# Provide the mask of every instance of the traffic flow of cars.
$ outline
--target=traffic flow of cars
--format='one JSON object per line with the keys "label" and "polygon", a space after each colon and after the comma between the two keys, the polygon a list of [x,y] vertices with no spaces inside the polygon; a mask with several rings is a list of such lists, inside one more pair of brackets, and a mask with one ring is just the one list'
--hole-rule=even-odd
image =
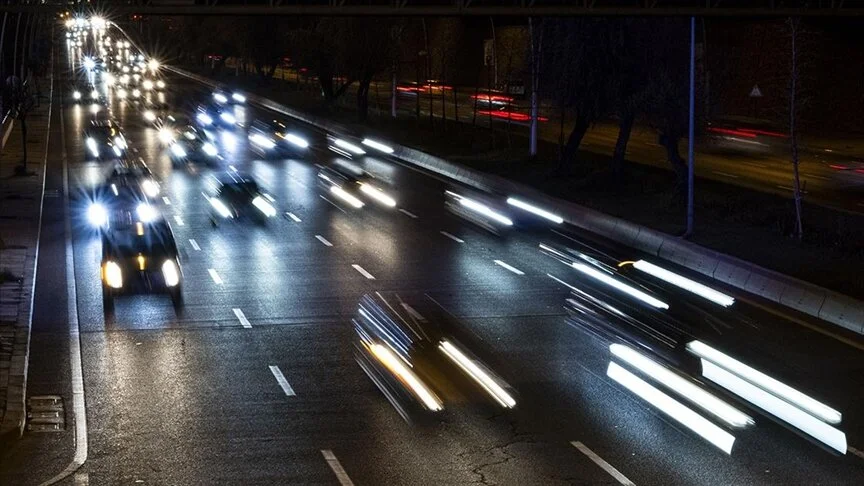
{"label": "traffic flow of cars", "polygon": [[[258,159],[274,165],[287,158],[309,164],[315,151],[338,155],[336,161],[313,168],[318,196],[344,214],[367,214],[384,219],[401,210],[400,204],[410,193],[366,163],[369,152],[384,160],[395,160],[395,148],[376,139],[317,132],[297,121],[268,114],[250,120],[254,95],[220,88],[183,107],[171,102],[170,79],[162,73],[160,62],[138,51],[129,41],[92,26],[100,35],[66,36],[78,54],[76,68],[79,77],[64,100],[91,107],[82,136],[84,151],[77,156],[102,169],[103,178],[89,197],[85,218],[101,242],[100,277],[104,311],[113,313],[115,299],[142,293],[166,294],[178,310],[184,304],[184,258],[165,212],[164,186],[150,168],[156,164],[140,156],[113,114],[121,105],[155,137],[172,170],[186,170],[206,186],[204,210],[196,214],[216,236],[285,224],[290,214],[267,187],[277,182],[237,168],[232,146],[243,139]],[[780,422],[833,451],[847,452],[839,412],[705,342],[698,329],[680,324],[699,312],[707,326],[732,310],[736,299],[699,281],[645,259],[620,260],[574,239],[549,235],[566,225],[563,216],[520,195],[484,191],[449,181],[439,196],[448,218],[482,229],[484,236],[507,242],[518,233],[535,232],[544,240],[532,250],[561,264],[569,280],[548,274],[570,292],[558,309],[567,321],[608,343],[607,378],[725,454],[731,454],[737,436],[764,418]],[[521,399],[507,377],[507,366],[496,361],[490,348],[466,332],[459,320],[423,302],[404,300],[393,292],[364,294],[351,321],[353,359],[402,419],[411,423],[435,416],[448,407],[472,404],[503,414],[517,408]],[[774,133],[750,131],[743,135],[717,124],[715,134],[724,141],[768,137]],[[525,272],[497,259],[494,264],[519,276]],[[446,237],[463,244],[461,238],[442,232]]]}

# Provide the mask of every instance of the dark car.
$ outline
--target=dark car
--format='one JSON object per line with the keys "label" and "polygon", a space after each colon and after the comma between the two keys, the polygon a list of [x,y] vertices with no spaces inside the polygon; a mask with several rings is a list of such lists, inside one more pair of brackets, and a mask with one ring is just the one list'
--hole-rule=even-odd
{"label": "dark car", "polygon": [[227,109],[217,105],[200,105],[196,111],[196,122],[203,128],[217,127],[232,128],[236,127],[238,123],[236,118],[230,109]]}
{"label": "dark car", "polygon": [[474,351],[481,349],[479,343],[448,317],[442,315],[432,306],[423,307],[423,302],[398,295],[377,292],[360,298],[356,316],[353,320],[355,361],[407,422],[443,411],[447,402],[454,404],[475,402],[484,406],[493,405],[497,410],[514,408],[517,404],[515,391],[491,368],[489,358],[480,358]]}
{"label": "dark car", "polygon": [[175,129],[175,137],[169,147],[169,154],[174,165],[190,161],[201,162],[212,166],[217,164],[220,160],[219,153],[217,146],[210,137],[210,132],[198,129],[190,125]]}
{"label": "dark car", "polygon": [[156,198],[161,191],[159,183],[146,164],[143,159],[118,162],[107,179],[106,184],[114,184],[118,186],[138,186],[146,197],[150,199]]}
{"label": "dark car", "polygon": [[88,128],[85,130],[83,135],[85,144],[85,158],[111,160],[125,157],[128,146],[125,136],[119,125],[110,120],[93,120]]}
{"label": "dark car", "polygon": [[307,140],[299,134],[290,130],[285,124],[277,120],[266,121],[260,120],[256,120],[250,128],[248,137],[251,147],[260,154],[265,156],[291,154],[304,153],[308,150],[309,144]]}
{"label": "dark car", "polygon": [[706,135],[705,140],[708,149],[721,152],[734,153],[745,155],[767,155],[785,153],[789,146],[788,135],[779,125],[769,121],[747,117],[732,116],[714,118],[705,129]]}
{"label": "dark car", "polygon": [[357,209],[363,208],[369,202],[387,209],[392,209],[396,207],[397,203],[386,184],[369,173],[354,166],[342,163],[336,163],[320,169],[318,175],[318,185],[329,197],[333,197],[341,204]]}
{"label": "dark car", "polygon": [[103,231],[110,231],[116,227],[123,227],[134,220],[138,221],[149,222],[158,218],[158,211],[154,205],[152,200],[145,192],[139,180],[125,177],[116,177],[96,189],[86,211],[86,216],[90,225]]}
{"label": "dark car", "polygon": [[244,175],[232,170],[230,170],[214,180],[211,189],[211,193],[208,197],[211,206],[210,219],[214,227],[223,221],[249,219],[263,224],[270,218],[276,216],[277,211],[274,205],[275,201],[270,195],[262,191],[257,182],[250,176]]}
{"label": "dark car", "polygon": [[167,222],[162,219],[147,222],[133,220],[127,225],[116,227],[113,231],[102,233],[102,248],[101,271],[104,309],[109,312],[113,309],[115,296],[140,293],[168,293],[176,307],[182,304],[182,275],[179,254],[173,233]]}

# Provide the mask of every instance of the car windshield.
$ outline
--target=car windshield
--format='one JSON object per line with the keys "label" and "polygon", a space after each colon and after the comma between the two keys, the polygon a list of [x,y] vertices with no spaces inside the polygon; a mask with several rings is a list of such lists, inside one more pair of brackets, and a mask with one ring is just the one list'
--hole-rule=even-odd
{"label": "car windshield", "polygon": [[112,136],[116,134],[115,130],[108,126],[94,126],[89,129],[87,134],[88,136],[101,141],[106,141],[111,140]]}

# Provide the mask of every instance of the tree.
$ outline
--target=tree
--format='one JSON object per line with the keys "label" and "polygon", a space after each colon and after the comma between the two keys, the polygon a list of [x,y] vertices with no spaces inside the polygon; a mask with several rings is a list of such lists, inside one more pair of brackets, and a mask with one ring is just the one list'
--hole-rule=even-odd
{"label": "tree", "polygon": [[542,89],[558,100],[560,106],[568,108],[575,112],[575,121],[559,160],[559,170],[568,171],[571,163],[575,162],[578,149],[586,132],[595,121],[609,113],[612,104],[608,87],[612,64],[609,54],[609,19],[595,18],[572,18],[568,19],[546,19],[543,28],[544,47],[542,63],[545,67],[541,76]]}
{"label": "tree", "polygon": [[36,105],[36,96],[30,92],[29,83],[25,82],[22,83],[19,78],[12,76],[7,81],[6,87],[11,111],[10,115],[19,122],[22,135],[22,159],[19,164],[15,169],[16,175],[29,175],[27,168],[27,161],[28,157],[27,148],[27,118],[29,114]]}

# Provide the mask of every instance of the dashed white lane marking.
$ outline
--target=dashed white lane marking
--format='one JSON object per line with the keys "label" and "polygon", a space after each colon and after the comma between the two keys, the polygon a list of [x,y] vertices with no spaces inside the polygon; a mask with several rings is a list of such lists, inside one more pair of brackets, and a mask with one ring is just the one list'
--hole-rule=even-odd
{"label": "dashed white lane marking", "polygon": [[635,484],[610,464],[595,453],[582,443],[578,441],[572,441],[571,444],[595,463],[621,484],[627,486],[635,486]]}
{"label": "dashed white lane marking", "polygon": [[295,222],[300,223],[301,221],[301,219],[294,214],[290,212],[286,212],[285,214],[291,219]]}
{"label": "dashed white lane marking", "polygon": [[847,446],[847,451],[852,454],[860,458],[860,459],[864,459],[864,452],[853,447],[849,446]]}
{"label": "dashed white lane marking", "polygon": [[733,174],[725,173],[727,172],[715,171],[711,171],[715,174],[730,178],[734,178],[735,179],[739,178],[739,176]]}
{"label": "dashed white lane marking", "polygon": [[820,180],[830,180],[830,178],[825,176],[810,174],[801,174],[802,177]]}
{"label": "dashed white lane marking", "polygon": [[767,168],[768,166],[764,164],[755,163],[749,162],[751,163],[746,163],[746,165],[759,168]]}
{"label": "dashed white lane marking", "polygon": [[331,247],[333,246],[333,244],[321,235],[315,235],[315,238],[319,240],[320,242],[326,246]]}
{"label": "dashed white lane marking", "polygon": [[243,327],[249,329],[253,328],[250,322],[241,309],[237,308],[232,308],[233,312],[240,322]]}
{"label": "dashed white lane marking", "polygon": [[329,466],[336,476],[341,486],[354,486],[354,484],[332,451],[333,450],[325,449],[326,450],[321,450],[322,454]]}
{"label": "dashed white lane marking", "polygon": [[330,204],[334,207],[342,212],[347,214],[347,212],[336,204],[327,198],[322,195],[319,195],[319,197]]}
{"label": "dashed white lane marking", "polygon": [[413,219],[418,219],[418,216],[414,214],[409,211],[405,210],[404,208],[400,208],[399,211],[404,214],[408,216]]}
{"label": "dashed white lane marking", "polygon": [[162,199],[165,205],[170,205],[172,204],[170,200],[167,196],[163,196]]}
{"label": "dashed white lane marking", "polygon": [[368,279],[373,280],[376,278],[368,272],[359,265],[357,264],[352,264],[352,267]]}
{"label": "dashed white lane marking", "polygon": [[494,263],[518,275],[524,275],[524,272],[500,260],[494,260]]}
{"label": "dashed white lane marking", "polygon": [[441,234],[450,239],[458,243],[464,243],[464,240],[461,239],[445,231],[440,231],[440,235]]}
{"label": "dashed white lane marking", "polygon": [[89,486],[89,474],[86,472],[78,472],[73,475],[73,486]]}
{"label": "dashed white lane marking", "polygon": [[174,215],[174,218],[178,226],[184,226],[185,224],[183,220],[180,215]]}
{"label": "dashed white lane marking", "polygon": [[[778,185],[775,187],[786,190],[794,192],[794,188],[789,186],[779,185]],[[809,192],[807,191],[802,189],[800,190],[801,194],[806,194]]]}
{"label": "dashed white lane marking", "polygon": [[189,242],[192,247],[195,251],[200,251],[200,247],[196,241],[195,239],[189,239]]}
{"label": "dashed white lane marking", "polygon": [[292,396],[296,396],[296,394],[281,371],[278,366],[270,365],[269,368],[271,372],[274,376],[285,394],[290,397]]}
{"label": "dashed white lane marking", "polygon": [[211,277],[216,284],[223,284],[223,281],[216,271],[215,269],[209,268],[208,271]]}

